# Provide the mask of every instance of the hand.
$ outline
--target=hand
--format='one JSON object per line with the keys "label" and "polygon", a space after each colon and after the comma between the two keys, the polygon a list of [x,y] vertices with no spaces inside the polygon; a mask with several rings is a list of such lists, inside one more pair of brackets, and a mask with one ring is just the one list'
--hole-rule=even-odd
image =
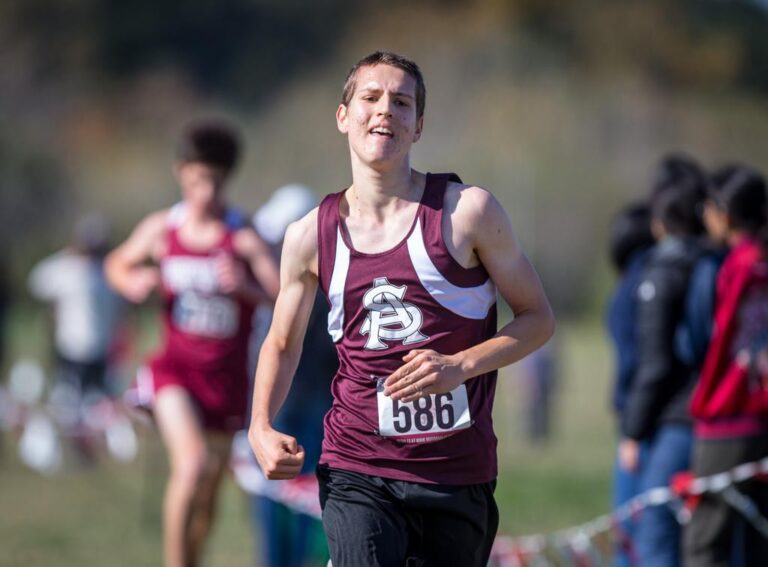
{"label": "hand", "polygon": [[625,471],[632,472],[636,472],[639,464],[639,444],[636,440],[625,438],[620,441],[618,449],[619,464]]}
{"label": "hand", "polygon": [[266,478],[270,480],[292,479],[299,475],[304,462],[305,456],[304,448],[298,444],[296,439],[270,428],[260,430],[251,429],[248,436],[252,448],[259,464]]}
{"label": "hand", "polygon": [[245,268],[243,264],[230,254],[223,253],[216,256],[216,269],[218,285],[222,292],[226,294],[233,294],[241,292],[246,287],[247,279]]}
{"label": "hand", "polygon": [[123,295],[130,301],[134,303],[140,303],[144,301],[160,282],[160,276],[159,271],[156,267],[144,266],[139,266],[130,271],[130,276],[126,282],[126,286],[122,291]]}
{"label": "hand", "polygon": [[405,364],[387,378],[385,382],[384,395],[388,395],[394,400],[399,400],[403,402],[411,402],[425,395],[445,393],[453,390],[460,385],[468,378],[464,376],[458,355],[443,355],[431,350],[415,349],[402,358]]}

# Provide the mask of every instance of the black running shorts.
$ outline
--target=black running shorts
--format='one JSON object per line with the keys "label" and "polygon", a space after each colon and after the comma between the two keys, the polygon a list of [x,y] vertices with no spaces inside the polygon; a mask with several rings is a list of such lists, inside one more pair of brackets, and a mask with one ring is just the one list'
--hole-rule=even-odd
{"label": "black running shorts", "polygon": [[458,486],[422,484],[383,478],[318,466],[317,473],[319,480],[323,523],[334,567],[486,567],[498,525],[498,511],[493,495],[496,482]]}

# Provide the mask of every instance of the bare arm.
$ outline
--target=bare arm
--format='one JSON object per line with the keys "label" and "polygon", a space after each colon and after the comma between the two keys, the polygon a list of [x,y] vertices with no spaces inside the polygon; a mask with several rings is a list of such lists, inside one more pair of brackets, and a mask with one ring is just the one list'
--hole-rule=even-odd
{"label": "bare arm", "polygon": [[226,257],[220,258],[218,265],[219,282],[224,293],[237,293],[253,304],[265,299],[271,302],[277,297],[279,286],[279,277],[277,265],[268,247],[252,228],[244,228],[236,232],[233,243],[238,256],[244,260],[255,279],[248,278],[242,270],[242,265],[232,258]]}
{"label": "bare arm", "polygon": [[294,478],[299,472],[304,461],[304,452],[293,437],[278,432],[272,428],[272,421],[287,397],[301,354],[302,345],[317,288],[317,247],[316,230],[317,214],[315,210],[299,221],[291,225],[286,234],[280,273],[280,290],[275,307],[272,324],[261,349],[254,385],[251,422],[249,430],[249,440],[265,475],[270,479]]}
{"label": "bare arm", "polygon": [[467,257],[479,260],[486,269],[501,295],[515,314],[514,319],[499,330],[494,337],[453,355],[444,355],[431,350],[416,349],[404,357],[405,364],[387,379],[385,393],[395,399],[412,401],[424,394],[448,392],[469,379],[513,363],[543,345],[554,333],[554,317],[537,274],[523,252],[513,232],[510,219],[496,199],[488,192],[476,187],[465,188],[452,220],[457,239],[472,248]]}
{"label": "bare arm", "polygon": [[145,218],[134,230],[127,240],[120,245],[108,255],[105,261],[105,272],[110,285],[119,293],[134,303],[141,303],[159,283],[159,269],[155,266],[149,266],[145,263],[150,260],[156,260],[159,256],[158,250],[163,244],[163,237],[166,225],[167,211],[160,211]]}

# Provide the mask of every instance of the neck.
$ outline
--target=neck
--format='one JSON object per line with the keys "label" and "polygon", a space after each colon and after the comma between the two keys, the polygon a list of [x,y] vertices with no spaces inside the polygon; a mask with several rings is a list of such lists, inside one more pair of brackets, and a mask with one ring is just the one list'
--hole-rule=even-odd
{"label": "neck", "polygon": [[224,205],[219,203],[211,206],[212,207],[198,208],[193,206],[189,206],[185,215],[187,220],[193,223],[205,223],[211,221],[219,220],[222,216],[225,208]]}
{"label": "neck", "polygon": [[403,200],[410,201],[418,200],[421,192],[420,176],[423,175],[411,169],[409,160],[407,156],[395,167],[382,168],[378,169],[362,163],[353,153],[352,162],[352,173],[353,181],[350,187],[349,194],[359,206],[375,208],[380,208]]}

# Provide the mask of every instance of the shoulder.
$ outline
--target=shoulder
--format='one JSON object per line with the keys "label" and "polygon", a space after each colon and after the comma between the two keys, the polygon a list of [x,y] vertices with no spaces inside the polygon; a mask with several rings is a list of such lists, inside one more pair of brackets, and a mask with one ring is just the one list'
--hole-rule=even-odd
{"label": "shoulder", "polygon": [[232,231],[232,240],[234,248],[239,252],[246,253],[257,248],[265,247],[266,244],[253,227],[249,225],[244,225]]}
{"label": "shoulder", "polygon": [[319,207],[315,207],[302,218],[290,224],[286,231],[284,243],[284,250],[288,249],[297,253],[317,251],[317,232],[319,212]]}
{"label": "shoulder", "polygon": [[[447,188],[444,203],[444,214],[449,217],[450,231],[456,242],[467,241],[477,250],[489,250],[495,247],[503,247],[508,255],[513,255],[519,246],[514,233],[509,215],[499,201],[488,189],[478,186],[450,182]],[[444,217],[443,225],[445,229],[445,221]]]}
{"label": "shoulder", "polygon": [[134,230],[134,235],[146,236],[148,237],[161,235],[167,230],[169,223],[170,209],[164,209],[149,214],[140,221]]}
{"label": "shoulder", "polygon": [[464,218],[471,220],[481,220],[484,216],[499,210],[503,212],[503,209],[498,201],[489,190],[479,186],[460,183],[451,181],[447,184],[444,202],[445,209],[451,214],[457,214]]}
{"label": "shoulder", "polygon": [[293,267],[307,269],[316,274],[318,248],[317,229],[319,208],[315,207],[302,218],[290,224],[287,228],[283,245],[282,262],[290,261]]}

